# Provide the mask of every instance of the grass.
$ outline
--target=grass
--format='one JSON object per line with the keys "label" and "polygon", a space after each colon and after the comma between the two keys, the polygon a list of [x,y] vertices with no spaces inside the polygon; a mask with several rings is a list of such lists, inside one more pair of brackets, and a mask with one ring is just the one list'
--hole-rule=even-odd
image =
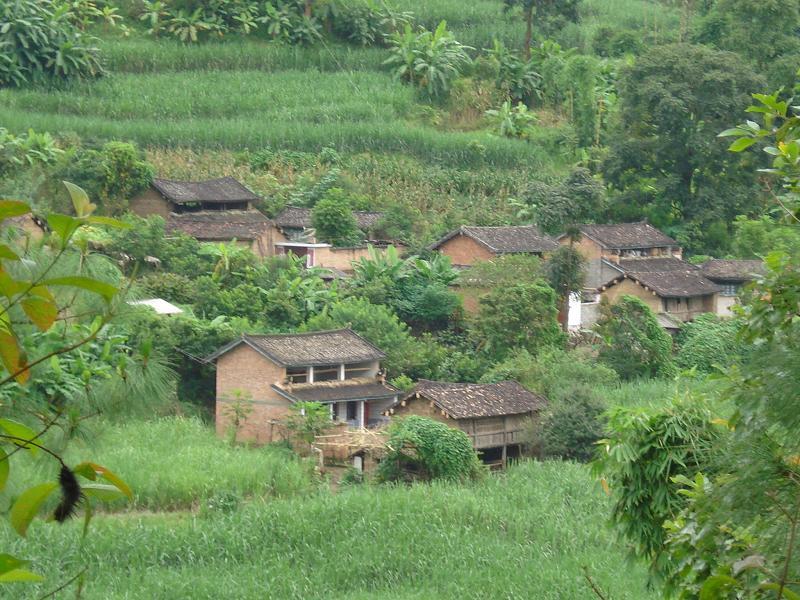
{"label": "grass", "polygon": [[[234,447],[215,437],[212,430],[197,419],[171,417],[147,422],[135,421],[122,425],[102,425],[97,428],[100,433],[90,446],[72,444],[66,456],[66,462],[71,465],[90,460],[111,469],[130,485],[136,495],[133,503],[118,505],[119,509],[173,510],[190,508],[222,491],[237,497],[290,497],[317,489],[312,463],[295,459],[293,454],[281,448],[268,447],[253,449]],[[34,463],[22,453],[12,461],[12,483],[23,480],[28,484],[56,479],[57,466],[51,458],[43,456]],[[7,503],[19,492],[11,486],[3,494]]]}
{"label": "grass", "polygon": [[[89,568],[83,598],[297,598],[535,598],[539,599],[586,598],[593,596],[581,574],[584,566],[607,596],[616,600],[657,598],[646,590],[644,568],[626,561],[623,547],[613,541],[605,522],[609,502],[584,466],[568,463],[524,463],[501,475],[473,485],[419,485],[412,487],[360,487],[329,494],[247,505],[232,513],[112,516],[97,517],[82,555]],[[32,559],[32,568],[47,574],[51,587],[78,571],[80,523],[62,526],[34,523],[24,544],[1,532],[3,547]]]}
{"label": "grass", "polygon": [[430,161],[469,166],[540,166],[548,162],[561,133],[554,130],[543,132],[536,144],[492,136],[485,132],[446,132],[405,120],[415,104],[413,91],[384,73],[312,73],[301,71],[264,72],[256,71],[191,71],[182,73],[122,74],[60,90],[36,89],[0,91],[0,121],[11,130],[23,131],[29,128],[54,132],[74,132],[84,137],[130,139],[145,145],[168,147],[179,145],[200,148],[255,149],[266,146],[313,151],[332,145],[342,152],[400,152]]}
{"label": "grass", "polygon": [[286,70],[331,71],[350,71],[383,70],[381,64],[386,58],[386,52],[378,48],[362,48],[349,45],[329,43],[308,47],[286,45],[249,38],[197,44],[186,44],[167,38],[156,41],[140,37],[133,37],[128,39],[111,38],[103,39],[99,45],[105,66],[113,73],[139,73],[217,70],[261,71],[272,72]]}

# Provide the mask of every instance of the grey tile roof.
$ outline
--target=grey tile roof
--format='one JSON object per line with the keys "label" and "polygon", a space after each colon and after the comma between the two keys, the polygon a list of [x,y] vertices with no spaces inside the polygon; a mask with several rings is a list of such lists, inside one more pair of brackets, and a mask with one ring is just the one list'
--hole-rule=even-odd
{"label": "grey tile roof", "polygon": [[398,390],[392,386],[384,384],[371,378],[355,378],[350,380],[322,382],[307,384],[295,384],[291,386],[271,386],[277,391],[293,401],[309,401],[325,403],[343,401],[385,399],[392,398],[398,394]]}
{"label": "grey tile roof", "polygon": [[732,283],[748,281],[752,280],[757,276],[765,273],[765,266],[763,262],[759,260],[732,260],[712,259],[702,264],[700,268],[707,277],[712,280],[721,282]]}
{"label": "grey tile roof", "polygon": [[164,197],[177,204],[201,202],[210,203],[255,202],[260,198],[235,179],[227,176],[221,178],[198,182],[181,181],[155,178],[152,183],[153,187],[161,193]]}
{"label": "grey tile roof", "polygon": [[623,258],[619,260],[619,266],[623,271],[632,272],[660,272],[683,271],[698,271],[699,267],[675,257],[643,257],[641,258]]}
{"label": "grey tile roof", "polygon": [[613,249],[625,249],[648,248],[672,246],[679,247],[678,242],[644,221],[635,223],[607,224],[587,224],[579,225],[581,233],[596,241],[606,248]]}
{"label": "grey tile roof", "polygon": [[532,225],[524,226],[503,226],[493,227],[471,226],[463,226],[451,232],[433,244],[428,248],[436,250],[447,241],[460,234],[471,238],[484,246],[495,254],[516,253],[539,253],[552,251],[558,248],[557,241],[543,233],[536,227]]}
{"label": "grey tile roof", "polygon": [[669,298],[681,298],[708,295],[722,291],[721,287],[707,278],[699,270],[687,270],[685,271],[650,272],[627,272],[609,284],[610,285],[627,277],[656,292],[659,296]]}
{"label": "grey tile roof", "polygon": [[256,335],[244,335],[239,339],[225,346],[210,356],[205,360],[212,361],[242,343],[245,343],[270,360],[284,367],[296,367],[337,364],[347,364],[365,361],[380,360],[386,356],[383,352],[350,329],[290,334]]}
{"label": "grey tile roof", "polygon": [[167,232],[180,232],[200,240],[253,240],[261,236],[271,225],[271,221],[257,210],[211,210],[172,214],[167,218],[165,226]]}
{"label": "grey tile roof", "polygon": [[412,393],[428,399],[454,419],[477,418],[528,413],[542,410],[548,404],[544,397],[531,392],[515,381],[505,381],[489,384],[455,383],[420,380]]}
{"label": "grey tile roof", "polygon": [[[308,228],[312,227],[311,209],[300,207],[288,206],[276,216],[274,220],[277,226],[284,228],[297,229]],[[385,213],[373,211],[352,211],[358,226],[363,231],[371,231],[383,217]]]}

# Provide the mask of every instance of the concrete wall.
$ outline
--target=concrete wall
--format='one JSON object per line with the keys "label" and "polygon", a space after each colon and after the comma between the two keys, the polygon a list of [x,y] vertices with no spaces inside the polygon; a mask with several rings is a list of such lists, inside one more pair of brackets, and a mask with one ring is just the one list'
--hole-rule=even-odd
{"label": "concrete wall", "polygon": [[738,298],[734,296],[725,296],[721,294],[716,294],[716,304],[714,312],[721,316],[729,317],[733,316],[732,307],[738,303]]}
{"label": "concrete wall", "polygon": [[437,248],[439,252],[450,257],[453,265],[458,266],[469,266],[480,260],[490,260],[496,256],[484,246],[472,239],[462,234],[458,234]]}
{"label": "concrete wall", "polygon": [[242,344],[217,359],[216,388],[216,431],[218,436],[225,436],[231,423],[230,408],[240,398],[242,403],[253,410],[240,428],[237,439],[265,443],[284,438],[283,428],[273,422],[283,420],[289,411],[290,403],[271,388],[271,384],[283,382],[285,375],[285,369],[276,365],[245,344]]}
{"label": "concrete wall", "polygon": [[622,296],[627,295],[634,296],[642,300],[656,313],[664,312],[663,310],[661,298],[651,292],[646,290],[639,284],[627,278],[610,287],[601,293],[601,297],[605,298],[612,304],[616,303]]}
{"label": "concrete wall", "polygon": [[314,266],[342,270],[350,273],[353,269],[351,262],[358,260],[363,257],[367,259],[369,255],[367,247],[347,248],[314,248]]}
{"label": "concrete wall", "polygon": [[159,215],[165,218],[169,215],[172,210],[172,205],[154,188],[150,187],[139,195],[129,201],[129,207],[131,212],[142,217],[146,217],[150,215]]}

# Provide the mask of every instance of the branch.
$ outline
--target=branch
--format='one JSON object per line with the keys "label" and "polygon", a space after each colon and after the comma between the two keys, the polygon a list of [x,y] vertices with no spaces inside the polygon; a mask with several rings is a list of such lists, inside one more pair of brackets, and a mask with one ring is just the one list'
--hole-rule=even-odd
{"label": "branch", "polygon": [[33,446],[47,453],[57,460],[58,460],[62,467],[67,467],[63,460],[59,455],[43,445],[22,437],[3,434],[0,434],[0,439],[5,439],[27,445]]}
{"label": "branch", "polygon": [[58,587],[51,591],[39,597],[38,600],[43,600],[54,596],[61,591],[84,575],[87,571],[89,567],[84,567],[81,571]]}
{"label": "branch", "polygon": [[602,600],[607,600],[607,598],[598,587],[594,582],[589,574],[588,568],[584,565],[582,568],[585,578],[592,590],[595,595]]}

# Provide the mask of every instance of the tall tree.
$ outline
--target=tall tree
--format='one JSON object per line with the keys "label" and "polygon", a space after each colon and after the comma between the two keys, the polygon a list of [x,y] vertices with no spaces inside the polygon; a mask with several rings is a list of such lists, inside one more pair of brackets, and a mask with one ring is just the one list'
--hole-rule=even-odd
{"label": "tall tree", "polygon": [[538,18],[540,24],[544,24],[547,20],[556,20],[577,22],[579,17],[578,10],[579,0],[504,0],[504,8],[507,12],[519,7],[526,25],[524,44],[524,54],[526,61],[531,59],[531,49],[533,34],[533,25],[534,15]]}
{"label": "tall tree", "polygon": [[761,88],[764,80],[737,55],[700,46],[674,44],[651,48],[623,73],[620,83],[620,120],[603,170],[606,179],[616,191],[611,212],[615,219],[646,218],[655,225],[669,229],[693,251],[708,253],[723,250],[728,242],[728,226],[738,214],[760,212],[755,167],[762,162],[751,156],[735,156],[726,151],[727,144],[717,138],[717,133],[729,123],[731,115],[743,110],[749,103],[749,90]]}
{"label": "tall tree", "polygon": [[562,329],[567,332],[569,321],[569,307],[570,295],[581,292],[586,276],[586,261],[582,254],[571,244],[559,247],[549,258],[546,264],[547,277],[552,288],[556,291],[562,316]]}

